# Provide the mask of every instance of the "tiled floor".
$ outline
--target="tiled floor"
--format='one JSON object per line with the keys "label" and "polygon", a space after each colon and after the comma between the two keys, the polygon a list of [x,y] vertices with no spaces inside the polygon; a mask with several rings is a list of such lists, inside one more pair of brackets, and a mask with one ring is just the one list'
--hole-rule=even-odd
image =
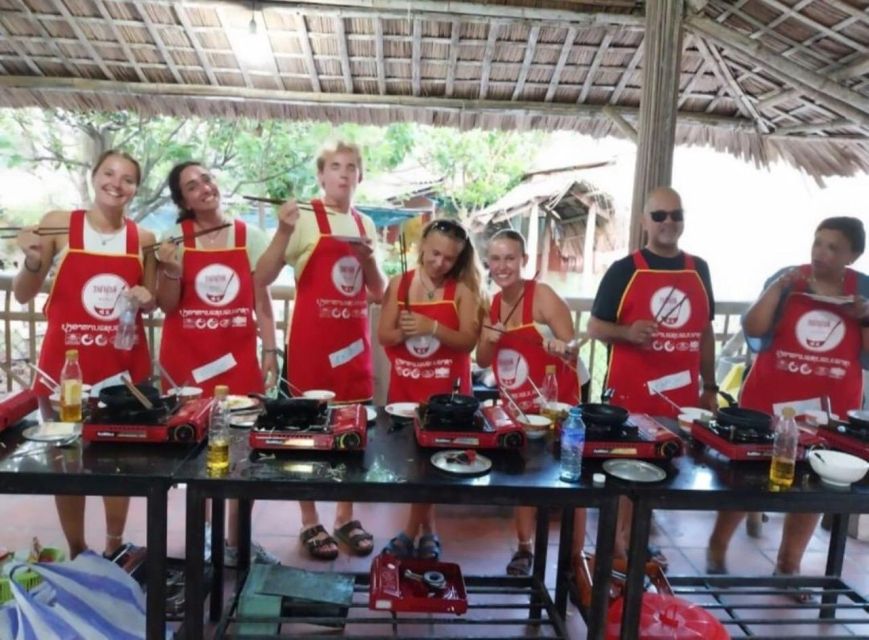
{"label": "tiled floor", "polygon": [[[439,508],[438,522],[443,545],[443,559],[460,563],[465,574],[501,574],[516,544],[508,508],[448,507]],[[315,562],[306,557],[298,542],[299,512],[296,503],[260,502],[255,505],[253,519],[254,537],[286,564],[310,569],[366,572],[371,558],[351,558],[344,552],[332,563]],[[671,512],[657,511],[651,541],[661,547],[670,560],[670,575],[698,575],[704,570],[705,545],[715,516],[706,512]],[[0,496],[0,546],[23,549],[35,534],[43,543],[63,546],[63,538],[57,520],[52,498],[41,496]],[[766,575],[771,574],[781,531],[781,515],[771,514],[759,538],[750,538],[741,527],[732,543],[728,561],[731,572],[748,575]],[[787,624],[796,617],[815,617],[816,610],[797,612],[782,609],[780,622],[763,633],[777,637],[849,635],[869,638],[869,614],[859,610],[849,616],[865,620],[864,624],[823,624],[795,626]],[[377,550],[398,530],[406,508],[400,505],[358,504],[356,514],[375,536]],[[843,575],[847,583],[861,594],[869,594],[869,544],[849,538]],[[179,488],[170,494],[168,544],[170,556],[182,557],[184,549],[184,490]],[[803,573],[821,575],[824,567],[829,533],[818,527],[803,563]],[[104,531],[102,509],[99,498],[89,498],[88,503],[88,539],[96,548],[101,544]],[[145,538],[145,505],[141,499],[133,499],[127,531],[129,540],[142,544]],[[546,582],[553,585],[557,550],[557,522],[552,522]],[[573,638],[585,638],[585,628],[576,610],[571,605],[567,622]],[[327,528],[331,528],[334,506],[323,503],[320,516]],[[597,525],[594,512],[589,515],[587,548],[591,547]],[[728,602],[738,603],[738,596],[729,596]],[[731,629],[734,636],[740,635],[738,630]]]}

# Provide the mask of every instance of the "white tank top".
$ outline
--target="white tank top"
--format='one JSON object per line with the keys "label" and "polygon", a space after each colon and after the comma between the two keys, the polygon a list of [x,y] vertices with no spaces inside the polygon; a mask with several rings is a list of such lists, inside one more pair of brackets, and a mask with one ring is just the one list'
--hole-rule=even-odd
{"label": "white tank top", "polygon": [[[125,254],[127,249],[126,235],[126,224],[119,230],[111,234],[103,234],[96,231],[85,215],[83,230],[83,238],[84,250],[92,253],[103,254]],[[68,243],[54,257],[52,261],[52,271],[56,271],[57,266],[68,251]],[[142,251],[140,246],[139,256],[142,257]]]}

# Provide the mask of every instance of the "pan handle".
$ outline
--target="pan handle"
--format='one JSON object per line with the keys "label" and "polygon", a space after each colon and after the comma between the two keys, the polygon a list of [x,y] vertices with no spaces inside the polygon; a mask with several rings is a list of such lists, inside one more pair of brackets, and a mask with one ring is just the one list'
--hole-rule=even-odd
{"label": "pan handle", "polygon": [[728,402],[730,407],[736,407],[738,403],[734,396],[722,390],[718,390],[718,394],[722,397]]}

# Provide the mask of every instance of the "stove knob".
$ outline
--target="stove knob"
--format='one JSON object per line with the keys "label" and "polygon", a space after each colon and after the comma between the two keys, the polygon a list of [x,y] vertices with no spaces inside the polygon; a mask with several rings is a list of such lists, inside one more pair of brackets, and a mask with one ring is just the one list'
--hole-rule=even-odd
{"label": "stove knob", "polygon": [[523,434],[514,431],[503,435],[500,439],[500,447],[509,449],[522,447],[524,440]]}
{"label": "stove knob", "polygon": [[194,438],[195,434],[193,426],[189,424],[181,424],[171,431],[170,439],[179,442],[191,442]]}
{"label": "stove knob", "polygon": [[677,443],[672,441],[662,443],[659,447],[659,452],[662,457],[669,460],[673,458],[679,454],[680,448]]}
{"label": "stove knob", "polygon": [[358,449],[361,445],[361,439],[358,433],[349,433],[341,435],[337,438],[336,443],[338,449]]}

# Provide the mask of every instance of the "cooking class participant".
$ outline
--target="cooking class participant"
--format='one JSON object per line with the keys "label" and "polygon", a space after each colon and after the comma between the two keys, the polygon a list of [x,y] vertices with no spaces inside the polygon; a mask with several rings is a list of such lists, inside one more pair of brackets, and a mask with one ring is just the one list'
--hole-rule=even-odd
{"label": "cooking class participant", "polygon": [[[843,416],[862,405],[862,376],[861,357],[869,365],[869,277],[849,268],[865,251],[865,231],[862,221],[852,217],[834,217],[823,220],[816,229],[809,264],[783,269],[766,282],[764,291],[742,319],[746,337],[760,340],[758,355],[743,385],[739,406],[778,415],[785,406],[791,406],[798,411],[823,409],[828,400],[831,413]],[[785,519],[774,574],[798,575],[802,558],[820,517],[816,514],[787,513]],[[720,511],[710,538],[707,553],[707,574],[726,574],[725,556],[731,538],[744,516],[744,512]],[[812,296],[854,296],[849,305]],[[792,595],[799,603],[812,600],[812,592],[796,590]]]}
{"label": "cooking class participant", "polygon": [[[605,388],[614,390],[611,402],[632,412],[674,418],[679,414],[675,406],[698,406],[713,410],[717,409],[717,386],[714,379],[714,334],[711,322],[714,317],[714,300],[708,266],[705,261],[680,250],[679,240],[684,230],[684,214],[680,195],[670,187],[659,187],[649,192],[643,210],[643,226],[648,238],[645,247],[613,263],[606,272],[600,284],[594,301],[588,326],[589,336],[609,344],[609,360]],[[625,558],[630,526],[630,502],[622,499],[615,553],[617,557]],[[657,552],[656,559],[665,565],[667,560]]]}
{"label": "cooking class participant", "polygon": [[[284,203],[277,212],[278,229],[257,265],[254,279],[259,286],[268,286],[276,279],[285,263],[293,267],[296,281],[296,296],[289,334],[286,365],[289,390],[298,393],[318,388],[334,391],[336,403],[369,402],[373,394],[373,366],[371,352],[368,303],[381,303],[386,282],[378,264],[375,249],[376,230],[373,221],[352,206],[353,195],[364,173],[361,152],[357,145],[342,140],[323,147],[317,158],[317,178],[324,196],[301,208],[294,199]],[[357,555],[368,555],[373,549],[373,538],[353,516],[353,505],[349,502],[338,502],[332,537],[322,525],[314,502],[303,501],[300,539],[312,557],[329,561],[338,555],[337,537]]]}
{"label": "cooking class participant", "polygon": [[[136,342],[131,350],[117,350],[113,343],[119,317],[121,296],[135,300],[143,313],[154,308],[155,263],[151,251],[143,256],[142,247],[154,243],[154,235],[126,217],[125,208],[135,195],[141,180],[141,168],[134,158],[119,150],[108,150],[99,157],[91,173],[94,200],[88,210],[50,211],[44,215],[37,226],[24,228],[16,239],[26,258],[12,282],[16,301],[23,304],[36,297],[50,270],[54,270],[54,281],[44,308],[47,326],[39,357],[39,367],[55,380],[59,380],[67,349],[77,348],[84,383],[92,385],[95,393],[104,385],[120,383],[120,375],[127,374],[133,382],[144,382],[150,374],[150,360],[141,313],[136,316]],[[73,558],[87,548],[84,525],[86,496],[54,496],[59,518]],[[110,556],[121,547],[129,506],[129,497],[103,496],[106,518],[105,555]],[[33,389],[40,395],[40,405],[44,418],[51,414],[48,396],[52,390],[39,376]],[[52,228],[69,231],[50,235]]]}
{"label": "cooking class participant", "polygon": [[[548,284],[522,279],[521,273],[528,260],[525,238],[515,230],[503,229],[493,235],[487,244],[487,262],[493,282],[501,289],[493,298],[489,313],[489,325],[483,329],[476,352],[477,364],[482,367],[492,366],[499,389],[504,389],[525,413],[540,413],[542,400],[535,389],[541,389],[547,366],[555,365],[558,387],[558,401],[575,405],[587,396],[589,375],[573,347],[574,326],[567,304]],[[506,568],[508,575],[530,575],[533,562],[533,540],[536,518],[536,507],[519,507],[513,512],[517,537],[517,548]],[[586,512],[578,508],[575,512],[574,551],[580,553],[584,541]]]}
{"label": "cooking class participant", "polygon": [[[269,287],[254,285],[252,273],[269,240],[262,231],[239,220],[231,220],[222,210],[220,190],[216,179],[200,162],[188,161],[172,167],[167,180],[172,200],[179,209],[177,224],[168,232],[157,251],[158,267],[157,302],[166,315],[161,340],[159,362],[168,375],[163,388],[171,386],[169,378],[179,384],[192,384],[201,388],[210,396],[217,385],[226,385],[233,394],[262,393],[277,382],[278,371],[275,326]],[[235,566],[237,559],[237,500],[229,502],[229,523],[225,560],[226,566]],[[271,563],[278,561],[259,544],[254,541],[251,546],[253,561]],[[257,351],[258,332],[262,340],[262,369]],[[201,233],[209,229],[217,229],[210,233]],[[172,238],[184,238],[179,243]]]}
{"label": "cooking class participant", "polygon": [[[385,349],[391,368],[387,402],[427,402],[432,395],[451,393],[456,383],[459,394],[472,394],[470,355],[477,343],[482,308],[481,279],[474,248],[466,229],[454,220],[443,218],[428,223],[423,230],[418,259],[418,268],[392,278],[387,290],[379,322],[378,339]],[[434,505],[413,503],[404,529],[391,539],[384,550],[397,556],[437,560],[440,556],[441,544],[435,528]]]}

